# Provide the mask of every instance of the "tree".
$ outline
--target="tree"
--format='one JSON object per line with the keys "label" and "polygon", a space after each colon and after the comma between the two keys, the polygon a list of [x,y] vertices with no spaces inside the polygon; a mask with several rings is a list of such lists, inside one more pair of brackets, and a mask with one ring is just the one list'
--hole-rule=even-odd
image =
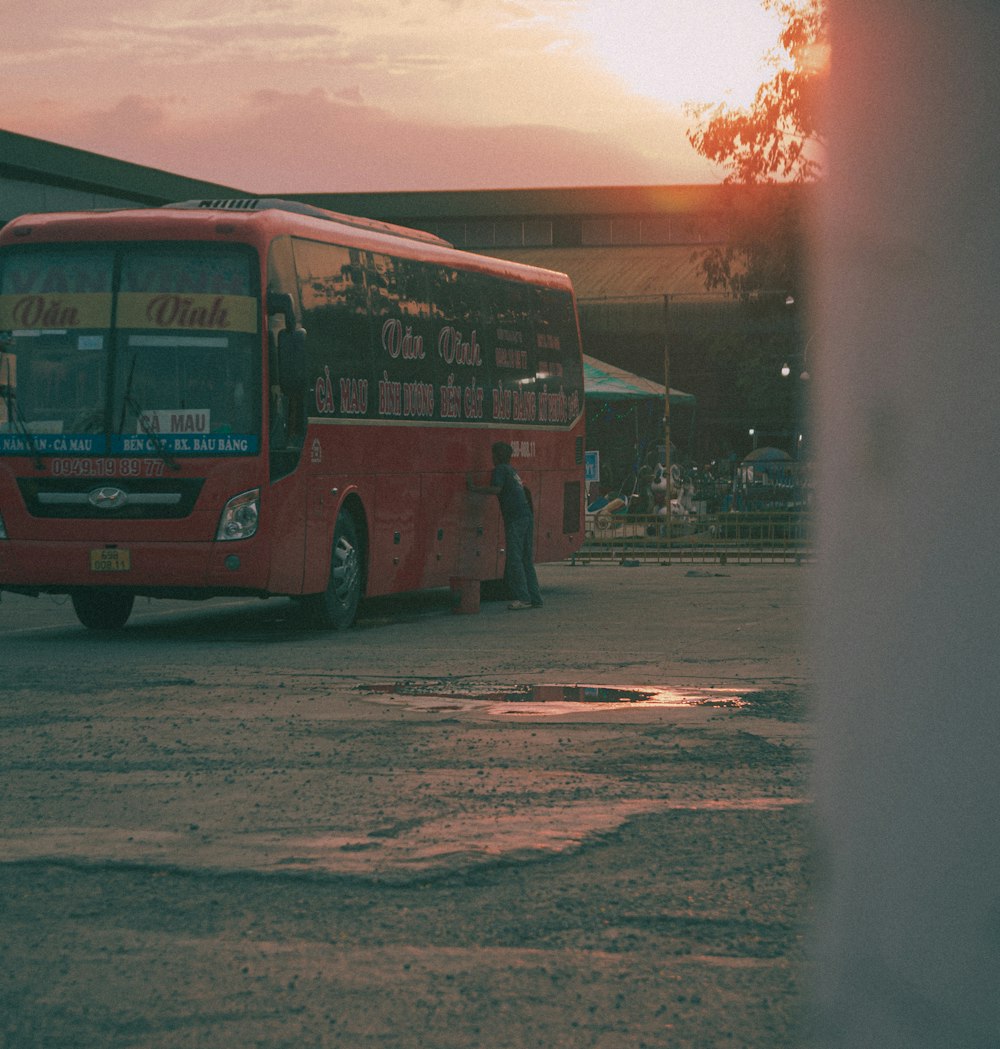
{"label": "tree", "polygon": [[723,219],[727,227],[727,242],[698,255],[707,289],[727,292],[738,300],[735,331],[711,358],[729,422],[738,421],[772,432],[768,439],[796,455],[805,388],[795,380],[781,378],[780,364],[786,360],[805,371],[803,325],[806,238],[805,223],[811,184],[821,178],[824,139],[819,102],[826,70],[828,23],[824,0],[761,0],[763,7],[777,13],[782,24],[776,48],[768,55],[775,74],[760,86],[751,105],[745,109],[712,102],[688,108],[695,123],[687,136],[698,153],[726,169]]}
{"label": "tree", "polygon": [[[821,177],[824,138],[818,103],[826,70],[828,30],[827,12],[823,0],[760,0],[765,8],[778,12],[782,25],[777,47],[768,56],[776,74],[760,86],[749,108],[707,103],[688,107],[696,124],[687,134],[696,151],[728,171],[725,181],[735,188],[730,198],[729,244],[708,252],[701,264],[708,289],[725,289],[744,299],[768,291],[784,291],[795,296],[801,281],[803,185]],[[748,187],[736,193],[735,187]]]}
{"label": "tree", "polygon": [[823,0],[760,0],[766,10],[777,11],[783,23],[777,46],[767,57],[776,71],[774,76],[760,86],[749,109],[708,102],[689,107],[698,125],[687,133],[689,141],[702,156],[730,170],[725,181],[751,185],[762,182],[806,182],[814,180],[820,172],[823,134],[819,121],[819,96],[826,70],[827,40],[827,12]]}

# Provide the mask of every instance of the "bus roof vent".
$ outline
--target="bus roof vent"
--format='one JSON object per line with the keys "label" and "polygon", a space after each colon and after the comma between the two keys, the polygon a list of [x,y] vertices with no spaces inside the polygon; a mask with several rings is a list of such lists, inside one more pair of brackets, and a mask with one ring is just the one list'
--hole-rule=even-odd
{"label": "bus roof vent", "polygon": [[252,198],[248,197],[192,200],[166,204],[165,208],[189,210],[218,210],[232,212],[255,212],[267,210],[281,210],[350,226],[447,247],[452,246],[449,242],[433,234],[377,220],[347,215],[322,209],[306,203],[275,198]]}

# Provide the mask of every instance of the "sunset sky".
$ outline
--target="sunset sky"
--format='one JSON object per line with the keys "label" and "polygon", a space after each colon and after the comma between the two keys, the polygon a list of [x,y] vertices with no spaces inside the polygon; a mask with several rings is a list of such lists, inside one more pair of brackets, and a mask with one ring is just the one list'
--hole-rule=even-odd
{"label": "sunset sky", "polygon": [[253,192],[318,192],[644,184],[717,181],[722,175],[694,153],[686,139],[685,101],[746,103],[770,72],[761,59],[777,43],[777,21],[754,0],[381,0],[133,0],[125,6],[98,0],[3,0],[0,4],[0,127]]}

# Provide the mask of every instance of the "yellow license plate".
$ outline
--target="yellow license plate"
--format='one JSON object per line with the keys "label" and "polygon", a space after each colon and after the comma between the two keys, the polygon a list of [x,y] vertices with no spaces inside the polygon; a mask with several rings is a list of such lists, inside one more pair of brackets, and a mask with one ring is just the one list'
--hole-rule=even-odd
{"label": "yellow license plate", "polygon": [[129,571],[131,567],[130,549],[98,549],[90,551],[90,567],[93,572],[114,572]]}

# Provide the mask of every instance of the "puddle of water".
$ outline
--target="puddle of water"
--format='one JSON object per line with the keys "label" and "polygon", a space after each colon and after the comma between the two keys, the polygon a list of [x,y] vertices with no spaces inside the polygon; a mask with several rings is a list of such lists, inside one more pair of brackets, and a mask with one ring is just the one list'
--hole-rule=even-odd
{"label": "puddle of water", "polygon": [[439,705],[442,700],[473,702],[534,705],[556,704],[561,705],[638,705],[682,707],[702,706],[740,708],[747,706],[741,695],[731,690],[707,689],[683,689],[646,686],[627,687],[607,685],[520,685],[500,690],[456,691],[432,684],[399,683],[393,686],[382,685],[360,686],[367,693],[439,701],[436,710],[460,709],[456,706]]}

